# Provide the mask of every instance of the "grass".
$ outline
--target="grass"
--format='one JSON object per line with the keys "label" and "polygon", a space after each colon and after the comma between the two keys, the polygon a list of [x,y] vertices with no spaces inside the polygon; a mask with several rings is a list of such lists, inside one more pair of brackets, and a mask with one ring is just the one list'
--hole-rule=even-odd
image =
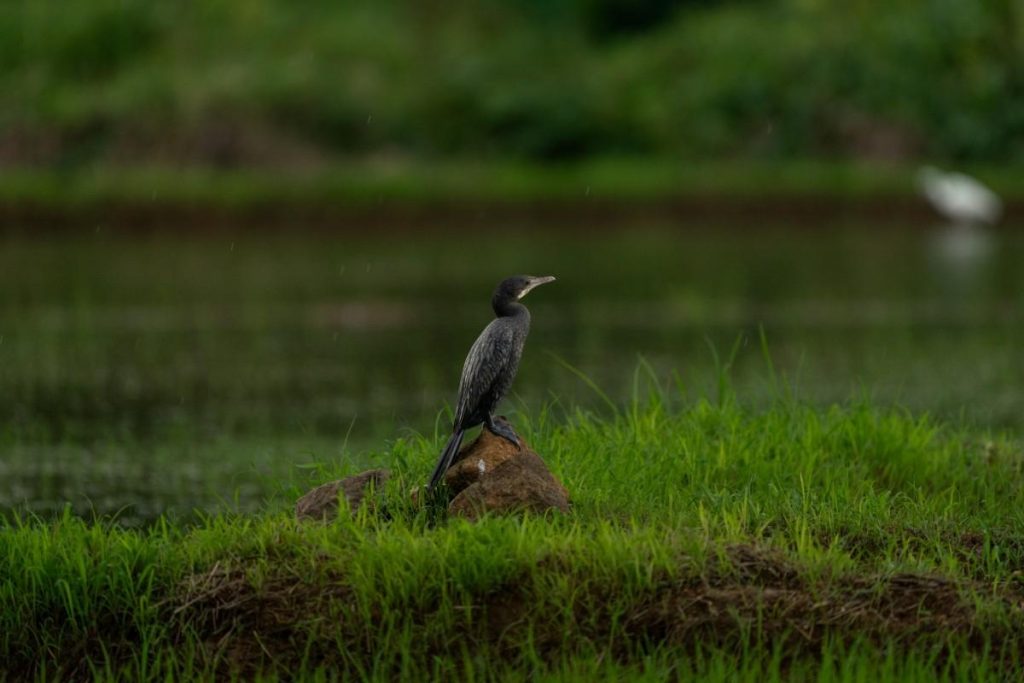
{"label": "grass", "polygon": [[[687,199],[710,201],[743,198],[766,200],[804,200],[815,199],[887,202],[918,197],[915,165],[813,161],[757,162],[687,162],[672,159],[619,158],[550,165],[523,162],[353,163],[297,173],[251,170],[180,169],[153,167],[104,167],[69,170],[5,170],[0,183],[0,205],[42,207],[52,211],[101,207],[134,206],[138,207],[185,206],[230,210],[273,207],[298,209],[371,206],[380,211],[382,202],[454,209],[460,204],[551,202],[582,204],[597,202],[662,202]],[[1009,168],[979,167],[971,170],[1011,201],[1020,198],[1019,174]]]}
{"label": "grass", "polygon": [[687,402],[639,372],[630,404],[605,414],[550,408],[516,425],[572,492],[575,510],[565,517],[487,518],[478,524],[436,518],[408,504],[407,490],[425,477],[439,448],[440,436],[402,438],[389,449],[395,476],[385,493],[390,519],[364,513],[329,524],[298,524],[287,512],[271,510],[252,516],[213,516],[189,528],[164,522],[139,532],[65,516],[51,522],[7,521],[0,540],[0,657],[11,677],[187,678],[224,676],[310,678],[514,680],[529,674],[540,680],[791,679],[840,680],[997,680],[1019,672],[1024,654],[1024,512],[1017,503],[1024,478],[1020,443],[861,402],[820,410],[785,397],[763,410],[744,409],[723,380],[720,396]]}

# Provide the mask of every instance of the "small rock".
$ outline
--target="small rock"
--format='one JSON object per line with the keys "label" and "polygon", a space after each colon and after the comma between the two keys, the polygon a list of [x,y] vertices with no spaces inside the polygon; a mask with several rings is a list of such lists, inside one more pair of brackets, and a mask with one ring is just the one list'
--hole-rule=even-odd
{"label": "small rock", "polygon": [[454,496],[493,471],[503,463],[530,449],[523,441],[523,452],[518,449],[506,439],[496,436],[484,428],[478,437],[456,455],[454,461],[445,474],[444,478],[450,494]]}
{"label": "small rock", "polygon": [[485,513],[504,513],[525,511],[542,512],[553,509],[568,513],[570,508],[567,491],[554,477],[537,454],[531,451],[525,451],[516,457],[505,461],[491,472],[459,493],[449,504],[449,514],[474,519]]}
{"label": "small rock", "polygon": [[444,476],[449,490],[454,496],[449,505],[449,514],[475,519],[486,513],[504,514],[523,511],[542,512],[553,509],[565,512],[570,510],[568,492],[552,474],[538,454],[523,441],[521,451],[506,440],[484,429],[476,440],[460,452],[455,463]]}
{"label": "small rock", "polygon": [[339,480],[323,484],[309,491],[297,501],[295,511],[298,520],[330,520],[337,516],[340,496],[344,496],[353,515],[357,512],[365,497],[368,490],[380,490],[391,474],[388,469],[373,469]]}

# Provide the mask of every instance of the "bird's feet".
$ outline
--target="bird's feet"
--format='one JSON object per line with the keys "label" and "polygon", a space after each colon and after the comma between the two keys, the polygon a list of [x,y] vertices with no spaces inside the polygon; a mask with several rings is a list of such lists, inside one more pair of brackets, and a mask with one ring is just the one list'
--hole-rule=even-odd
{"label": "bird's feet", "polygon": [[486,428],[493,434],[505,439],[517,447],[517,449],[522,450],[522,445],[519,438],[509,423],[505,419],[500,417],[496,419],[492,417],[485,424]]}

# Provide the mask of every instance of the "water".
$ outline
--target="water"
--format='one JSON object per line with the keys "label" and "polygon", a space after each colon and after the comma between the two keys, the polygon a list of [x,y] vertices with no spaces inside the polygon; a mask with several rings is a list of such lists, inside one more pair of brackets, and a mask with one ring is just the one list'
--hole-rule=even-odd
{"label": "water", "polygon": [[534,325],[507,414],[535,414],[543,405],[603,407],[603,402],[572,369],[585,373],[616,402],[627,400],[641,359],[666,386],[682,385],[689,400],[716,394],[717,368],[737,345],[730,375],[740,400],[756,408],[776,393],[760,339],[763,329],[774,369],[803,401],[826,404],[860,396],[980,427],[1017,433],[1024,427],[1022,345],[1024,334],[1024,237],[1013,231],[967,237],[942,230],[842,227],[677,229],[670,226],[624,226],[619,230],[526,226],[515,230],[429,235],[409,230],[349,237],[310,229],[276,236],[239,234],[134,236],[104,232],[76,238],[7,238],[0,256],[0,506],[48,514],[70,503],[78,514],[116,514],[123,524],[143,523],[157,515],[223,508],[253,510],[317,478],[315,462],[354,468],[382,462],[388,442],[407,434],[444,431],[465,351],[491,316],[488,301],[495,282],[512,273],[555,274],[559,280],[529,295]]}

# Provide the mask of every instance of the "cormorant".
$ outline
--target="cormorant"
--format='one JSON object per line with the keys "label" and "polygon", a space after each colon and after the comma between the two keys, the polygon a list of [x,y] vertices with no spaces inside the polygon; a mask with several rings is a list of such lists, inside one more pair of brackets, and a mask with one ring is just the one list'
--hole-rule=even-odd
{"label": "cormorant", "polygon": [[492,297],[492,307],[497,317],[483,331],[472,346],[466,358],[461,376],[452,434],[436,465],[428,485],[428,490],[433,489],[441,479],[451,463],[461,444],[465,430],[482,424],[495,435],[502,437],[521,448],[518,437],[507,423],[494,421],[493,411],[510,386],[516,373],[530,325],[530,311],[518,301],[535,287],[556,280],[553,276],[540,277],[521,275],[505,279],[497,287]]}

